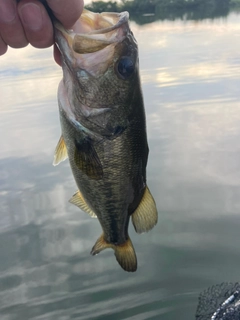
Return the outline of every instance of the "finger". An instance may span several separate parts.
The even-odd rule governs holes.
[[[18,8],[18,12],[23,26],[25,31],[26,37],[30,44],[37,48],[45,48],[50,46],[54,43],[53,36],[53,28],[52,23],[46,10],[42,3],[36,0],[24,0],[19,3]]]
[[[17,13],[17,5],[15,1],[13,0],[0,0],[0,32],[2,40],[8,45],[14,48],[18,48],[25,47],[28,43],[28,42],[25,36],[24,30],[22,26],[21,22]]]
[[[79,18],[83,10],[83,0],[67,0],[69,1],[63,0],[47,0],[49,6],[52,10],[53,12],[55,17],[62,23],[65,28],[71,28],[74,24]]]
[[[61,56],[60,52],[57,46],[56,45],[55,43],[54,45],[54,53],[53,51],[54,55],[54,58],[57,64],[61,65],[60,66],[62,65]]]
[[[8,48],[8,47],[4,41],[3,41],[1,37],[0,38],[0,55],[1,55],[5,54]]]

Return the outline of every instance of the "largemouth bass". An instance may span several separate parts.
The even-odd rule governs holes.
[[[136,232],[141,233],[150,230],[157,222],[157,209],[153,198],[146,184],[146,169],[148,154],[144,106],[139,75],[138,49],[136,41],[129,27],[128,20],[129,16],[127,12],[119,13],[105,13],[99,14],[85,10],[72,30],[67,30],[59,23],[55,21],[55,32],[56,42],[61,53],[63,74],[63,79],[60,83],[58,91],[58,98],[62,135],[56,148],[54,160],[54,166],[68,157],[78,190],[69,201],[93,217],[97,217],[101,225],[103,232],[90,253],[94,255],[107,248],[113,248],[117,260],[123,269],[127,271],[137,271],[137,258],[128,233],[129,220],[131,216]]]

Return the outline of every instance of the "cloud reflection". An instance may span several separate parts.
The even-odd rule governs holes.
[[[69,318],[86,319],[96,317],[111,318],[112,314],[118,317],[153,317],[163,313],[169,319],[177,318],[180,306],[184,319],[192,319],[189,292],[199,292],[199,287],[211,277],[218,280],[229,272],[235,276],[239,271],[238,233],[239,229],[237,217],[240,210],[240,191],[239,138],[240,134],[239,83],[240,74],[239,43],[240,26],[236,21],[237,16],[232,15],[228,21],[180,22],[159,22],[141,27],[131,24],[139,44],[141,71],[146,108],[150,153],[148,169],[148,184],[156,199],[159,211],[159,223],[150,235],[139,236],[130,230],[132,239],[137,252],[140,266],[137,275],[127,275],[119,270],[111,250],[104,252],[94,259],[89,256],[90,249],[101,232],[99,224],[67,202],[75,190],[75,185],[67,162],[56,168],[51,166],[54,149],[60,134],[56,96],[57,87],[61,77],[61,69],[53,62],[51,49],[37,50],[30,47],[20,50],[11,50],[1,58],[0,89],[1,116],[0,137],[1,150],[0,157],[0,311],[2,319],[64,320]],[[194,301],[192,297],[192,308],[195,313]]]

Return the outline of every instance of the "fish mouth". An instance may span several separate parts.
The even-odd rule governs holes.
[[[56,41],[61,51],[63,54],[66,44],[72,49],[74,53],[81,54],[95,53],[103,49],[112,44],[118,43],[124,40],[128,33],[129,29],[128,24],[129,16],[128,12],[116,13],[95,13],[84,9],[82,14],[78,21],[75,24],[72,30],[66,30],[59,22],[55,21],[56,37]],[[63,43],[62,36],[66,40],[65,47]]]
[[[107,72],[115,74],[115,67],[123,51],[125,41],[132,33],[128,25],[129,16],[128,12],[116,13],[95,13],[84,9],[82,14],[71,30],[65,29],[58,21],[54,21],[55,31],[55,40],[61,54],[63,73],[63,81],[59,89],[59,94],[64,102],[62,105],[67,114],[71,111],[75,118],[80,117],[86,118],[110,111],[109,102],[102,102],[96,99],[96,94],[99,95],[96,82],[101,78],[102,84],[106,78],[104,76]]]

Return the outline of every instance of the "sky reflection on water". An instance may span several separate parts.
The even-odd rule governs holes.
[[[1,59],[0,86],[1,118],[0,135],[1,139],[0,168],[0,309],[1,320],[44,319],[53,320],[82,319],[158,319],[169,320],[194,318],[199,293],[212,284],[239,280],[240,249],[239,245],[240,176],[239,153],[240,120],[239,97],[240,77],[239,40],[240,30],[239,15],[232,14],[226,19],[196,22],[187,21],[157,22],[139,27],[133,23],[132,28],[140,47],[140,63],[147,118],[150,153],[148,168],[148,184],[156,200],[159,212],[159,223],[150,233],[138,236],[130,225],[130,234],[138,256],[139,266],[137,273],[129,274],[122,272],[116,262],[112,251],[106,251],[95,257],[88,255],[101,231],[98,223],[67,202],[76,188],[67,162],[52,168],[53,153],[60,134],[56,94],[62,71],[53,61],[51,49],[39,50],[29,47],[19,50],[10,49]]]

